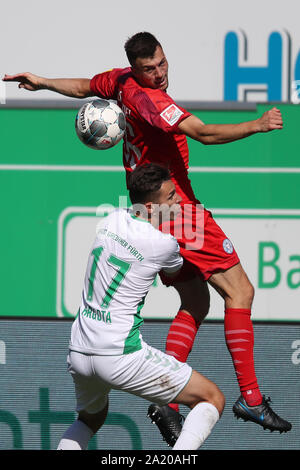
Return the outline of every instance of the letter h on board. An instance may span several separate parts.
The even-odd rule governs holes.
[[[247,101],[247,92],[263,92],[267,94],[267,101],[288,101],[290,96],[290,39],[288,33],[283,33],[275,32],[271,33],[268,40],[267,61],[267,66],[247,66],[247,39],[245,33],[228,32],[225,38],[224,63],[224,100],[229,101]],[[241,52],[238,48],[242,48]],[[240,92],[242,90],[242,97]]]

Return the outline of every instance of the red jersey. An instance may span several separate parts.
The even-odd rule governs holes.
[[[181,249],[181,253],[185,260],[186,266],[176,278],[167,280],[161,278],[164,284],[169,285],[179,280],[186,280],[195,275],[194,270],[206,280],[214,273],[222,269],[226,269],[240,262],[234,248],[224,249],[224,242],[228,242],[227,237],[213,219],[210,212],[205,209],[203,213],[198,208],[198,201],[194,195],[188,175],[189,155],[186,136],[179,131],[178,124],[191,114],[176,104],[166,92],[158,89],[145,88],[139,85],[133,75],[130,68],[124,69],[116,69],[94,76],[91,81],[91,90],[98,97],[116,100],[126,116],[126,131],[123,144],[123,160],[127,175],[138,165],[146,163],[156,163],[169,168],[170,173],[178,194],[182,197],[182,210],[179,216],[165,227],[161,225],[160,229],[172,233],[177,239]]]
[[[155,163],[168,168],[170,172],[178,194],[182,197],[182,202],[196,201],[188,176],[189,154],[186,136],[180,132],[178,125],[182,120],[191,115],[188,111],[177,105],[167,93],[159,89],[146,88],[139,85],[132,74],[130,67],[123,69],[115,69],[97,75],[92,78],[90,88],[95,95],[103,98],[116,100],[118,104],[122,109],[126,118],[126,131],[123,143],[123,162],[127,174],[140,164]]]

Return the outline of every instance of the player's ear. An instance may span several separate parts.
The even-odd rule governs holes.
[[[138,77],[138,71],[135,67],[134,64],[131,68],[132,75],[137,79]]]
[[[148,216],[151,215],[153,215],[154,210],[154,206],[153,202],[149,201],[145,203],[145,206]]]

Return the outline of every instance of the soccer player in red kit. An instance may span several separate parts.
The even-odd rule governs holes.
[[[181,196],[182,213],[168,229],[176,236],[184,259],[184,265],[179,275],[171,281],[161,277],[165,285],[173,285],[181,298],[181,307],[171,325],[166,342],[166,352],[184,363],[190,352],[199,327],[209,310],[209,292],[207,283],[213,286],[224,299],[225,307],[224,327],[226,343],[232,358],[241,394],[233,407],[235,415],[254,422],[270,430],[287,431],[291,429],[291,424],[276,415],[259,389],[254,366],[253,352],[254,340],[251,312],[254,289],[241,265],[237,254],[231,242],[214,220],[211,213],[203,208],[194,193],[188,176],[189,154],[186,136],[205,144],[222,144],[245,138],[256,133],[267,132],[283,127],[281,112],[275,107],[266,112],[257,120],[235,124],[206,125],[198,118],[178,105],[166,92],[168,85],[168,63],[161,45],[151,33],[141,32],[126,40],[125,49],[131,67],[113,70],[98,74],[91,79],[49,79],[26,73],[3,77],[5,81],[18,81],[20,87],[30,90],[47,89],[72,97],[82,98],[92,96],[116,100],[126,115],[126,132],[123,145],[123,159],[127,176],[136,166],[151,162],[168,167],[177,192]],[[182,428],[177,405],[161,407],[153,404],[149,409],[149,415],[156,423],[167,442],[173,445]]]

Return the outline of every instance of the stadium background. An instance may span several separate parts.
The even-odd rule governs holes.
[[[32,0],[23,5],[18,5],[18,16],[11,5],[2,6],[1,51],[1,75],[28,70],[44,76],[88,76],[111,67],[127,65],[122,46],[125,39],[138,30],[151,30],[161,39],[170,62],[171,95],[207,123],[229,123],[255,119],[275,104],[281,109],[285,125],[284,130],[223,146],[205,147],[189,140],[191,177],[196,193],[206,207],[211,209],[236,246],[246,270],[256,289],[254,308],[255,348],[257,374],[263,391],[272,397],[275,411],[293,422],[293,430],[287,435],[271,434],[253,425],[234,420],[230,407],[239,395],[230,358],[224,342],[222,304],[213,292],[211,312],[199,333],[189,363],[220,385],[228,401],[223,417],[202,449],[299,449],[300,425],[299,411],[300,323],[299,291],[300,287],[300,202],[299,127],[300,109],[293,85],[300,77],[300,37],[296,18],[299,9],[294,2],[252,2],[249,12],[238,1],[230,0],[224,5],[214,0],[204,7],[197,2],[187,3],[186,22],[182,22],[181,2],[167,0],[162,5],[154,1],[146,20],[136,0],[125,5],[118,1],[102,10],[96,1],[90,2],[91,12],[86,19],[82,18],[81,3],[68,1],[59,6],[56,0],[47,16],[37,8],[37,2]],[[75,136],[74,120],[80,102],[44,92],[27,93],[13,85],[0,84],[0,168],[2,228],[1,232],[0,383],[0,449],[55,449],[62,432],[75,417],[73,387],[66,370],[66,357],[69,332],[78,302],[87,253],[97,222],[106,210],[124,203],[126,196],[120,146],[100,154],[84,147]],[[147,403],[137,398],[115,392],[111,396],[110,414],[104,427],[91,442],[90,449],[166,449],[156,428],[146,419]],[[158,281],[153,287],[144,309],[143,337],[151,344],[163,349],[170,321],[179,306],[174,290],[163,288]],[[171,5],[173,13],[172,20],[166,24],[165,18]],[[241,78],[241,69],[247,71],[247,78]],[[14,31],[8,28],[14,19]]]

